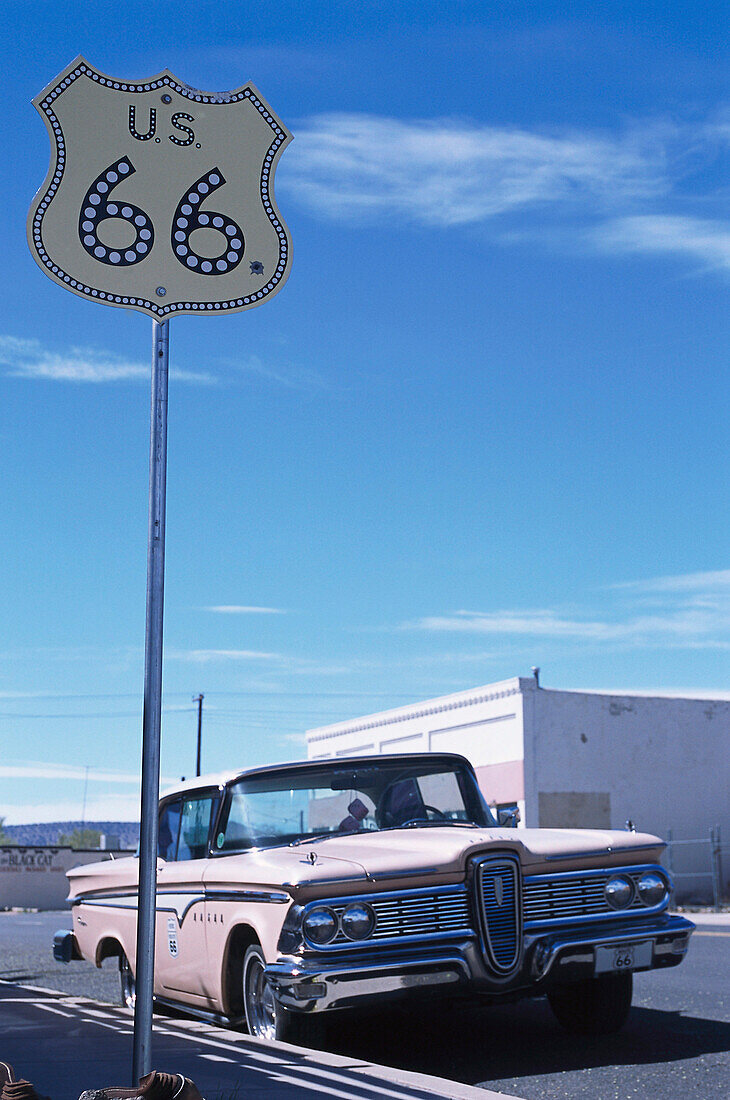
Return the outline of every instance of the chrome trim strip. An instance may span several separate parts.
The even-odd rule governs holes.
[[[439,873],[439,868],[435,867],[426,867],[416,870],[400,871],[379,873],[370,875],[370,879],[375,882],[412,877],[417,877],[423,875]]]
[[[71,906],[86,903],[90,904],[98,900],[113,899],[132,897],[136,898],[139,895],[137,890],[131,891],[103,893],[100,891],[95,891],[82,895],[78,895],[73,898],[68,899]]]
[[[409,936],[401,934],[391,938],[384,938],[376,940],[368,939],[362,941],[344,940],[324,945],[312,945],[305,939],[305,949],[310,952],[347,952],[366,949],[414,946],[413,945],[439,943],[456,939],[460,941],[477,938],[473,929],[461,927],[449,931],[417,933]]]
[[[206,891],[205,900],[234,901],[253,901],[267,903],[281,904],[291,902],[291,895],[281,892],[258,890],[243,890],[239,891],[233,890],[226,891],[221,890]]]
[[[134,912],[137,908],[137,894],[131,895],[121,895],[107,899],[74,899],[72,905],[82,904],[94,907],[106,908],[123,909]],[[185,918],[190,909],[195,905],[205,901],[205,897],[201,895],[192,899],[184,908],[180,914],[174,906],[156,905],[156,912],[167,912],[174,913],[178,918],[179,925],[182,926]],[[118,903],[120,897],[131,897],[135,898],[135,904],[122,905]]]
[[[336,879],[329,879],[325,880],[319,879],[302,879],[298,881],[284,881],[281,886],[288,887],[297,889],[315,886],[320,887],[333,885],[348,884],[355,882],[359,882],[366,883],[369,878],[363,873]]]
[[[229,1017],[222,1013],[200,1009],[186,1003],[161,996],[155,994],[153,998],[154,1003],[169,1007],[182,1012],[187,1015],[209,1022],[230,1027],[238,1027],[245,1025],[245,1016],[237,1016]]]
[[[282,904],[292,901],[291,897],[285,893],[248,890],[239,891],[212,891],[194,896],[184,907],[178,917],[181,926],[190,909],[195,905],[209,901],[237,901]],[[81,896],[70,900],[71,908],[82,904],[97,907],[132,909],[137,909],[138,891],[127,891],[118,893]],[[162,889],[157,891],[157,897],[166,896],[190,896],[194,891],[182,889]],[[156,904],[156,912],[178,912],[174,906]],[[133,899],[134,904],[120,905],[121,899]]]
[[[602,875],[608,877],[624,874],[644,873],[648,871],[660,872],[669,881],[669,873],[664,867],[658,864],[641,864],[621,865],[589,869],[558,872],[546,874],[533,874],[525,876],[524,883],[540,882],[548,880],[553,881],[560,881],[583,877],[597,877]]]
[[[667,846],[667,842],[657,839],[657,843],[626,847],[616,847],[608,845],[602,848],[589,851],[573,853],[565,853],[557,855],[548,855],[541,857],[547,862],[553,861],[568,860],[605,856],[607,853],[616,854],[639,852],[648,850],[663,849]]]

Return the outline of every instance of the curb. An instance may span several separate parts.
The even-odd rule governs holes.
[[[472,1086],[438,1077],[381,1065],[329,1052],[300,1047],[280,1042],[269,1042],[195,1019],[176,1019],[154,1016],[152,1033],[189,1041],[206,1050],[216,1050],[230,1058],[241,1057],[240,1069],[242,1078],[258,1072],[264,1067],[276,1069],[277,1077],[291,1085],[301,1084],[302,1093],[310,1094],[314,1084],[321,1084],[321,1094],[351,1096],[354,1083],[369,1092],[382,1092],[384,1100],[470,1100],[520,1100],[519,1097]],[[68,1010],[78,1014],[79,1021],[90,1025],[106,1018],[110,1022],[116,1020],[130,1028],[133,1014],[129,1009],[63,993],[57,990],[0,980],[0,987],[9,986],[52,999]]]

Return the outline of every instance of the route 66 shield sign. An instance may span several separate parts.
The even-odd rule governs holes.
[[[288,232],[275,203],[273,187],[275,167],[291,136],[251,83],[229,93],[211,94],[189,88],[168,71],[145,81],[118,81],[99,72],[79,57],[32,101],[46,123],[53,144],[49,172],[28,214],[28,241],[34,258],[49,277],[84,298],[147,313],[160,323],[177,314],[241,311],[263,303],[280,289],[289,274],[291,247]]]

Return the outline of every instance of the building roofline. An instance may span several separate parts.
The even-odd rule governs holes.
[[[346,721],[306,730],[307,745],[345,734],[360,732],[395,723],[432,715],[537,690],[537,686],[533,677],[515,677],[510,679],[399,707]]]
[[[377,728],[492,701],[501,698],[528,693],[587,695],[609,698],[627,698],[683,699],[712,702],[730,702],[730,692],[692,691],[568,689],[538,687],[534,677],[515,677],[452,694],[436,697],[386,710],[307,730],[305,735],[308,746],[343,735],[370,731]]]
[[[666,700],[673,700],[684,699],[690,701],[725,702],[730,701],[730,691],[717,690],[683,689],[672,690],[652,689],[571,689],[547,688],[542,690],[554,694],[570,694],[600,696],[611,698],[633,697]]]

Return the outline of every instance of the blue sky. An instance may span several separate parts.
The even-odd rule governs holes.
[[[728,689],[730,601],[727,470],[730,106],[724,5],[502,3],[179,3],[11,3],[0,47],[6,74],[3,185],[6,255],[0,311],[3,573],[0,672],[0,811],[9,823],[81,817],[87,768],[86,818],[132,818],[138,800],[145,597],[150,321],[140,314],[86,302],[44,278],[25,244],[25,215],[49,163],[46,130],[29,102],[77,53],[117,78],[144,79],[167,67],[186,82],[212,92],[254,82],[295,135],[278,168],[275,190],[295,247],[292,274],[280,294],[260,308],[224,318],[176,318],[171,322],[167,569],[162,773],[173,781],[194,769],[197,692],[204,692],[204,767],[211,770],[302,756],[306,728],[541,669],[546,687],[721,692]]]

